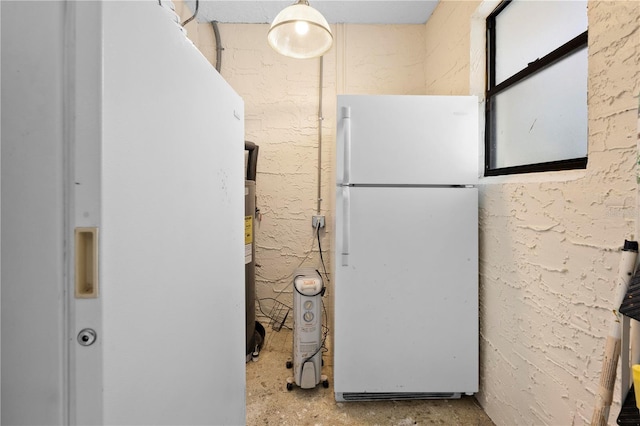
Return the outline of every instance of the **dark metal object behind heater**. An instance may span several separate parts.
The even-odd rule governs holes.
[[[257,356],[261,348],[265,334],[265,329],[260,323],[256,321],[255,303],[255,219],[257,211],[256,206],[256,183],[257,161],[259,147],[251,142],[245,141],[245,149],[248,153],[246,167],[245,194],[245,220],[251,221],[250,230],[251,228],[251,257],[250,262],[245,262],[245,284],[246,338],[246,360],[249,361],[253,357]],[[245,232],[249,228],[246,225]]]

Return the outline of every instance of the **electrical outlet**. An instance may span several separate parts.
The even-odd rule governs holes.
[[[312,226],[315,230],[316,227],[323,228],[325,227],[325,216],[321,215],[323,216],[312,216]]]

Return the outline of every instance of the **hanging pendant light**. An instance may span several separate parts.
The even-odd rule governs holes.
[[[307,0],[299,0],[296,4],[286,7],[275,17],[268,34],[268,41],[272,48],[281,54],[289,57],[301,59],[319,57],[326,53],[332,46],[333,38],[330,28],[326,20],[320,12],[310,6]]]

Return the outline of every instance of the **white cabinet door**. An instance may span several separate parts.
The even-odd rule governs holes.
[[[243,102],[190,42],[158,2],[67,2],[2,2],[2,247],[2,424],[244,424],[245,420],[245,367],[243,158],[244,154]],[[89,346],[76,339],[82,329],[92,329],[97,339]],[[15,16],[28,16],[35,29],[26,33]],[[76,277],[82,277],[79,293],[74,285]],[[82,230],[82,238],[74,239],[75,230]]]
[[[102,374],[102,424],[242,424],[245,418],[244,309],[243,179],[244,134],[242,101],[156,2],[106,2],[99,3],[98,15],[79,14],[77,42],[96,34],[101,35],[101,92],[87,86],[87,92],[77,93],[79,105],[97,95],[101,97],[98,133],[99,155],[89,159],[94,169],[100,171],[98,188],[100,245],[99,294],[101,325],[97,322]],[[76,328],[84,328],[93,317],[80,306],[92,303],[91,299],[76,299]],[[86,215],[80,193],[75,207],[77,223]],[[83,395],[84,372],[76,371],[77,395]],[[78,70],[95,73],[82,58],[78,58]],[[74,346],[77,359],[92,347]],[[85,157],[76,155],[76,170],[82,170]],[[97,18],[94,26],[84,24],[91,17]],[[76,140],[78,151],[84,141]],[[77,423],[85,423],[78,413]]]
[[[440,393],[476,392],[478,388],[478,267],[477,188],[394,188],[352,187],[337,189],[336,242],[334,382],[336,392],[402,392]],[[343,249],[347,240],[348,250]]]

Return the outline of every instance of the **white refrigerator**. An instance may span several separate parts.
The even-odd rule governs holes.
[[[244,181],[244,104],[239,96],[186,37],[172,12],[155,0],[137,1],[1,1],[2,152],[2,310],[2,424],[21,425],[236,425],[245,423]]]
[[[334,387],[336,401],[401,399],[454,398],[479,391],[478,263],[478,100],[474,97],[434,96],[386,96],[344,95],[338,97],[336,203],[334,267],[335,281]]]

